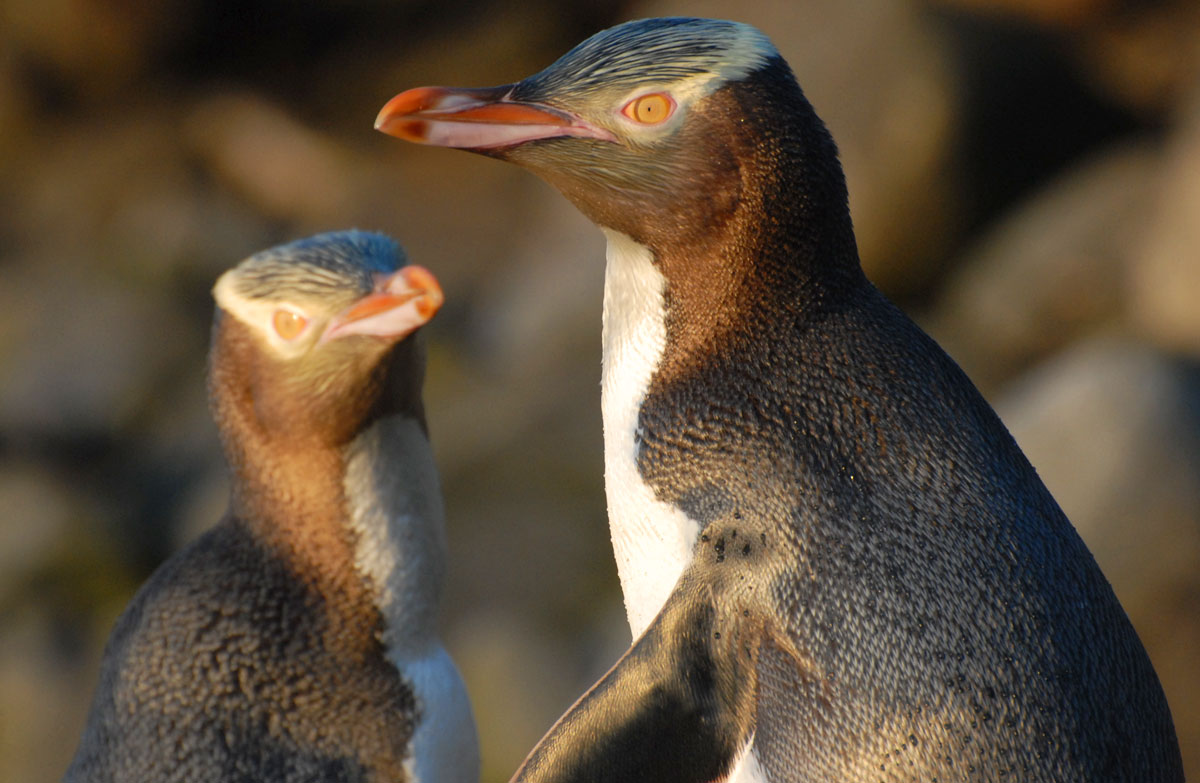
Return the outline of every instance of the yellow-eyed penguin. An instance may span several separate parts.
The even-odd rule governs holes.
[[[422,267],[406,266],[402,250],[384,235],[353,231],[320,235],[255,254],[221,276],[213,291],[217,303],[209,365],[210,402],[231,470],[231,506],[219,524],[157,569],[119,619],[104,653],[101,678],[83,737],[66,781],[181,781],[476,783],[479,763],[474,723],[462,680],[436,635],[437,611],[446,565],[442,502],[421,404],[424,356],[412,333],[432,317],[444,299],[436,279]]]
[[[610,529],[635,642],[627,654],[549,731],[517,774],[516,780],[797,781],[1181,781],[1180,755],[1166,701],[1142,646],[1094,560],[997,417],[950,358],[870,284],[861,272],[836,147],[784,61],[762,32],[743,24],[705,19],[647,19],[603,30],[525,81],[490,89],[417,88],[394,97],[376,119],[380,130],[415,142],[467,149],[527,167],[558,188],[605,231],[609,243],[604,305],[602,401]]]

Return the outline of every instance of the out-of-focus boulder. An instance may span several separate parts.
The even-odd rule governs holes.
[[[606,244],[601,232],[568,201],[539,181],[531,178],[523,183],[523,213],[519,220],[530,229],[515,236],[516,243],[506,251],[507,258],[495,261],[503,267],[480,270],[490,280],[486,298],[477,290],[470,339],[481,360],[494,367],[507,367],[516,371],[545,370],[573,355],[581,343],[599,349]],[[598,378],[599,366],[596,362],[588,370]],[[598,359],[594,351],[588,351],[589,364]]]
[[[99,0],[6,0],[0,7],[0,48],[9,48],[30,66],[43,71],[88,100],[95,101],[111,96],[149,68],[155,56],[160,54],[186,30],[187,2],[159,3],[128,3]]]
[[[12,592],[27,578],[29,573],[41,567],[68,533],[68,527],[75,505],[66,486],[41,465],[0,459],[0,507],[5,521],[0,526],[0,607],[12,600]]]
[[[15,242],[38,252],[29,265],[45,268],[48,262],[65,279],[83,269],[98,269],[119,283],[148,290],[152,299],[182,278],[195,274],[207,279],[245,255],[270,243],[272,236],[266,221],[197,175],[196,166],[181,137],[177,108],[154,106],[43,128],[39,150],[11,163],[12,175],[0,188],[9,191],[13,209],[10,216]]]
[[[56,648],[54,623],[42,607],[25,606],[18,612],[10,612],[0,627],[0,703],[6,707],[0,714],[0,779],[8,781],[48,781],[61,779],[79,738],[98,672],[99,650],[85,666],[64,658]]]
[[[1160,116],[1167,114],[1194,82],[1200,63],[1200,5],[1192,0],[1159,0],[1155,2],[1125,3],[1107,0],[1112,12],[1098,17],[1071,38],[1076,59],[1083,71],[1109,96],[1143,115]]]
[[[1200,77],[1189,104],[1179,117],[1165,156],[1163,184],[1151,203],[1152,213],[1146,216],[1151,229],[1144,244],[1135,255],[1129,274],[1131,286],[1130,307],[1131,319],[1153,340],[1167,346],[1200,357]]]
[[[190,146],[222,184],[243,198],[257,211],[275,219],[330,226],[347,225],[356,210],[353,159],[333,139],[302,124],[285,110],[258,96],[250,94],[226,94],[202,101],[191,111],[185,124],[185,137]]]
[[[1031,362],[1088,333],[1119,321],[1122,312],[1128,260],[1144,237],[1161,166],[1154,146],[1141,144],[1114,148],[1062,176],[1057,182],[1023,204],[983,236],[943,288],[939,303],[925,325],[982,389],[991,389]]]
[[[1145,644],[1169,699],[1190,777],[1200,774],[1200,679],[1195,674],[1200,655],[1200,364],[1177,360],[1134,342],[1103,339],[1082,343],[1025,375],[1002,395],[996,408],[1097,559]]]
[[[203,344],[190,329],[187,318],[162,299],[141,295],[129,286],[87,270],[83,260],[73,272],[50,262],[28,264],[7,272],[0,290],[0,429],[27,436],[67,439],[76,435],[111,437],[124,427],[155,392],[162,377],[178,364],[189,359],[187,351]]]
[[[1191,0],[1155,0],[1135,3],[1118,0],[925,0],[928,5],[993,19],[1006,24],[1023,23],[1055,34],[1061,50],[1070,57],[1087,82],[1114,101],[1146,116],[1163,115],[1191,81],[1200,62],[1200,5]]]

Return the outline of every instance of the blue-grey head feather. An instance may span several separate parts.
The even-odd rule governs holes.
[[[672,83],[692,77],[715,76],[727,80],[741,76],[761,66],[778,53],[765,36],[753,27],[732,21],[692,18],[656,18],[633,21],[601,31],[572,49],[549,67],[519,83],[512,96],[518,100],[555,95],[567,91],[575,94],[633,88],[639,85]]]
[[[236,268],[235,287],[239,294],[251,299],[316,298],[333,295],[364,295],[372,290],[376,275],[392,272],[404,263],[404,252],[395,241],[383,234],[354,230],[320,234],[262,251],[246,259]]]

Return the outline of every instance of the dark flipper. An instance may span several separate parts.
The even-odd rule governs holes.
[[[763,625],[757,614],[685,575],[661,613],[618,663],[566,713],[532,751],[513,781],[715,781],[724,779],[753,737],[757,685],[755,669]]]

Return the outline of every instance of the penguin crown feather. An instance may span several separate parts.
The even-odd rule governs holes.
[[[392,272],[404,262],[404,252],[394,240],[381,234],[359,231],[345,231],[318,235],[262,251],[251,256],[222,276],[218,289],[225,285],[239,296],[247,299],[275,301],[291,298],[317,300],[333,295],[341,298],[364,295],[372,289],[375,275]]]
[[[765,35],[751,25],[723,20],[688,18],[655,18],[628,22],[600,32],[573,48],[548,68],[518,84],[514,92],[516,99],[528,94],[549,95],[564,89],[582,93],[697,80],[696,88],[713,87],[742,78],[778,56],[778,52]]]

